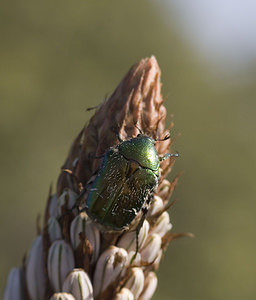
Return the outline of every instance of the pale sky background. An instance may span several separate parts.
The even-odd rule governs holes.
[[[164,4],[171,9],[171,18],[175,18],[177,26],[184,33],[184,37],[194,46],[198,54],[204,57],[206,61],[213,62],[216,67],[224,69],[228,72],[235,72],[244,71],[256,65],[256,0],[163,0]]]

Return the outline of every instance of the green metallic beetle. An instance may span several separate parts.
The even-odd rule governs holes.
[[[141,133],[137,137],[122,141],[118,135],[120,144],[110,148],[105,153],[99,170],[95,178],[91,183],[85,205],[85,209],[90,218],[100,226],[101,230],[110,231],[121,231],[129,228],[136,216],[140,213],[142,213],[140,224],[136,230],[138,231],[143,223],[154,192],[158,185],[160,177],[159,170],[160,161],[172,156],[178,156],[178,154],[167,154],[160,158],[155,148],[155,140]]]

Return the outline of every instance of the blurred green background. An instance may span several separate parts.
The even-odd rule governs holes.
[[[111,93],[132,64],[145,57],[155,54],[162,71],[163,93],[168,111],[175,123],[173,134],[181,133],[173,148],[181,154],[174,167],[171,178],[180,171],[185,171],[172,199],[179,199],[170,213],[175,232],[194,232],[195,239],[184,238],[171,243],[159,271],[159,284],[154,299],[162,300],[167,299],[183,300],[192,299],[256,299],[256,252],[255,229],[256,222],[255,148],[256,144],[255,129],[256,62],[250,64],[248,72],[246,68],[229,76],[221,69],[213,71],[214,66],[207,62],[185,36],[177,23],[185,22],[166,1],[127,0],[123,1],[20,1],[14,0],[2,3],[0,13],[1,46],[0,53],[0,167],[1,204],[0,217],[0,295],[2,293],[8,272],[11,267],[21,265],[23,255],[29,248],[36,234],[36,216],[43,213],[50,183],[55,183],[61,166],[65,159],[72,140],[92,114],[85,109],[101,102],[105,95]]]

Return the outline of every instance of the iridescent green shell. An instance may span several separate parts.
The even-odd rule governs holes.
[[[158,154],[154,146],[154,140],[144,135],[138,135],[137,137],[122,142],[118,145],[109,149],[105,154],[98,173],[90,187],[86,201],[86,211],[90,218],[101,225],[105,230],[114,231],[119,231],[128,227],[135,218],[138,213],[147,205],[151,198],[153,192],[157,186],[159,181],[159,159]]]

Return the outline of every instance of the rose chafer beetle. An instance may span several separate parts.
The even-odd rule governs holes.
[[[122,231],[129,228],[139,213],[141,213],[141,217],[136,228],[138,234],[144,220],[154,192],[158,185],[160,178],[159,166],[161,161],[166,159],[171,156],[178,156],[178,154],[167,154],[162,157],[159,156],[155,147],[156,140],[141,133],[136,137],[122,141],[118,134],[119,144],[108,149],[105,153],[99,170],[94,180],[90,183],[85,204],[85,209],[90,218],[99,225],[100,229],[106,231]],[[170,137],[165,137],[164,140]]]

